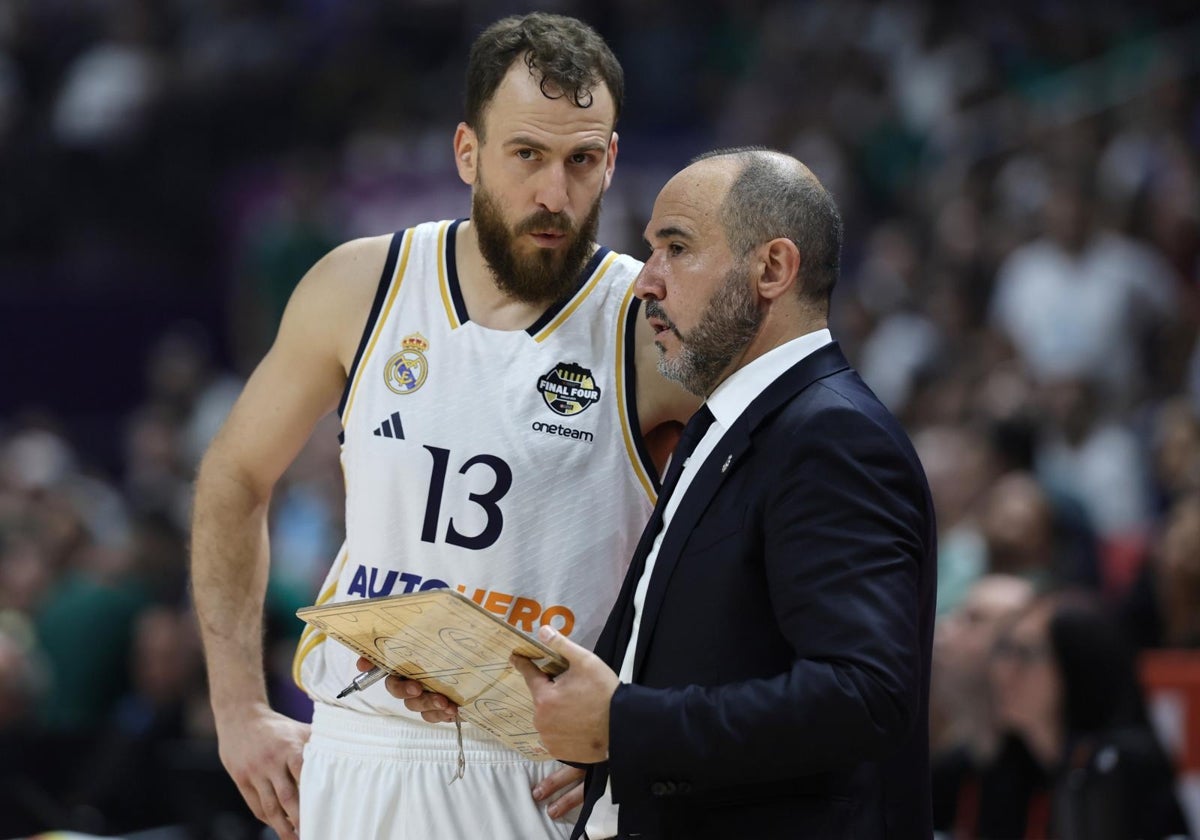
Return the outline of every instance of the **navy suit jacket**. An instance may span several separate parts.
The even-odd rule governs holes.
[[[754,400],[700,467],[676,512],[657,556],[641,619],[632,683],[620,686],[611,701],[609,759],[589,769],[585,805],[574,835],[579,836],[610,775],[622,836],[698,838],[929,838],[931,834],[928,741],[928,691],[936,580],[934,515],[926,479],[907,436],[832,343],[798,362]],[[595,652],[617,670],[631,634],[633,592],[657,529],[657,510],[639,545]]]

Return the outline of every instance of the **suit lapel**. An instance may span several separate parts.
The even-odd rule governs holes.
[[[833,341],[798,362],[772,383],[743,411],[701,466],[680,501],[665,536],[656,559],[640,618],[638,644],[634,660],[633,679],[637,680],[672,573],[680,561],[689,536],[719,490],[725,478],[733,473],[752,447],[753,436],[759,426],[789,401],[815,381],[850,368],[837,343]],[[656,508],[634,555],[639,568],[635,577],[632,566],[618,602],[632,612],[632,588],[627,584],[639,577],[661,521],[661,512]]]
[[[680,558],[681,551],[692,531],[720,487],[723,481],[750,446],[750,440],[744,424],[740,420],[722,436],[717,446],[701,466],[681,499],[665,535],[655,562],[640,619],[638,645],[635,655],[633,675],[636,682],[647,649],[647,645],[672,573]],[[722,469],[728,459],[728,469]]]

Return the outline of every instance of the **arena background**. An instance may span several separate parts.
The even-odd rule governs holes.
[[[525,4],[433,0],[0,0],[0,837],[56,830],[159,838],[259,836],[217,763],[185,575],[190,484],[199,455],[272,335],[288,293],[309,265],[337,242],[467,213],[470,195],[451,167],[467,46],[481,27]],[[694,154],[713,147],[760,143],[800,156],[835,194],[846,220],[844,271],[834,302],[833,332],[871,385],[908,426],[931,476],[942,538],[938,613],[951,612],[969,582],[985,570],[1014,569],[1094,589],[1144,649],[1181,645],[1141,633],[1139,583],[1160,562],[1163,525],[1200,492],[1200,15],[1193,2],[1157,3],[711,0],[542,4],[541,8],[584,17],[612,43],[628,78],[617,174],[604,206],[601,241],[642,257],[641,231],[658,188]],[[297,606],[308,602],[341,537],[340,476],[332,418],[276,492],[268,659],[274,703],[302,719],[308,710],[287,679]],[[1157,724],[1179,763],[1181,792],[1200,827],[1200,675],[1193,655],[1158,660],[1145,654]],[[1066,278],[1019,256],[1054,234],[1064,206],[1111,250],[1086,251]],[[1070,302],[1038,291],[1077,280]],[[1200,524],[1184,525],[1200,562]]]

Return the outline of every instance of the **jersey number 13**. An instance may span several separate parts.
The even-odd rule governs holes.
[[[448,521],[444,538],[446,543],[473,550],[485,549],[497,542],[503,527],[503,514],[498,504],[512,486],[512,471],[508,464],[499,457],[488,454],[480,454],[469,458],[457,471],[464,475],[477,465],[490,469],[494,479],[492,487],[484,493],[469,493],[469,500],[483,508],[487,518],[486,524],[481,533],[471,536],[462,535],[455,527],[453,517]],[[433,456],[433,466],[421,538],[423,542],[433,543],[437,542],[437,533],[445,481],[451,453],[446,449],[427,445],[423,447]]]

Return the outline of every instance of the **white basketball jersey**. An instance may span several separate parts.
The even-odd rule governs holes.
[[[633,337],[638,308],[631,286],[641,263],[601,248],[583,270],[577,292],[525,330],[497,331],[473,323],[466,312],[455,266],[455,236],[460,221],[421,224],[393,237],[380,287],[339,409],[343,430],[341,456],[346,488],[346,541],[325,581],[317,602],[385,596],[440,587],[455,587],[501,618],[529,633],[548,623],[589,649],[599,635],[656,496],[656,475],[639,434],[634,396]],[[380,684],[337,701],[336,696],[356,673],[356,654],[310,627],[301,638],[294,669],[295,679],[314,699],[365,711],[409,714]]]

